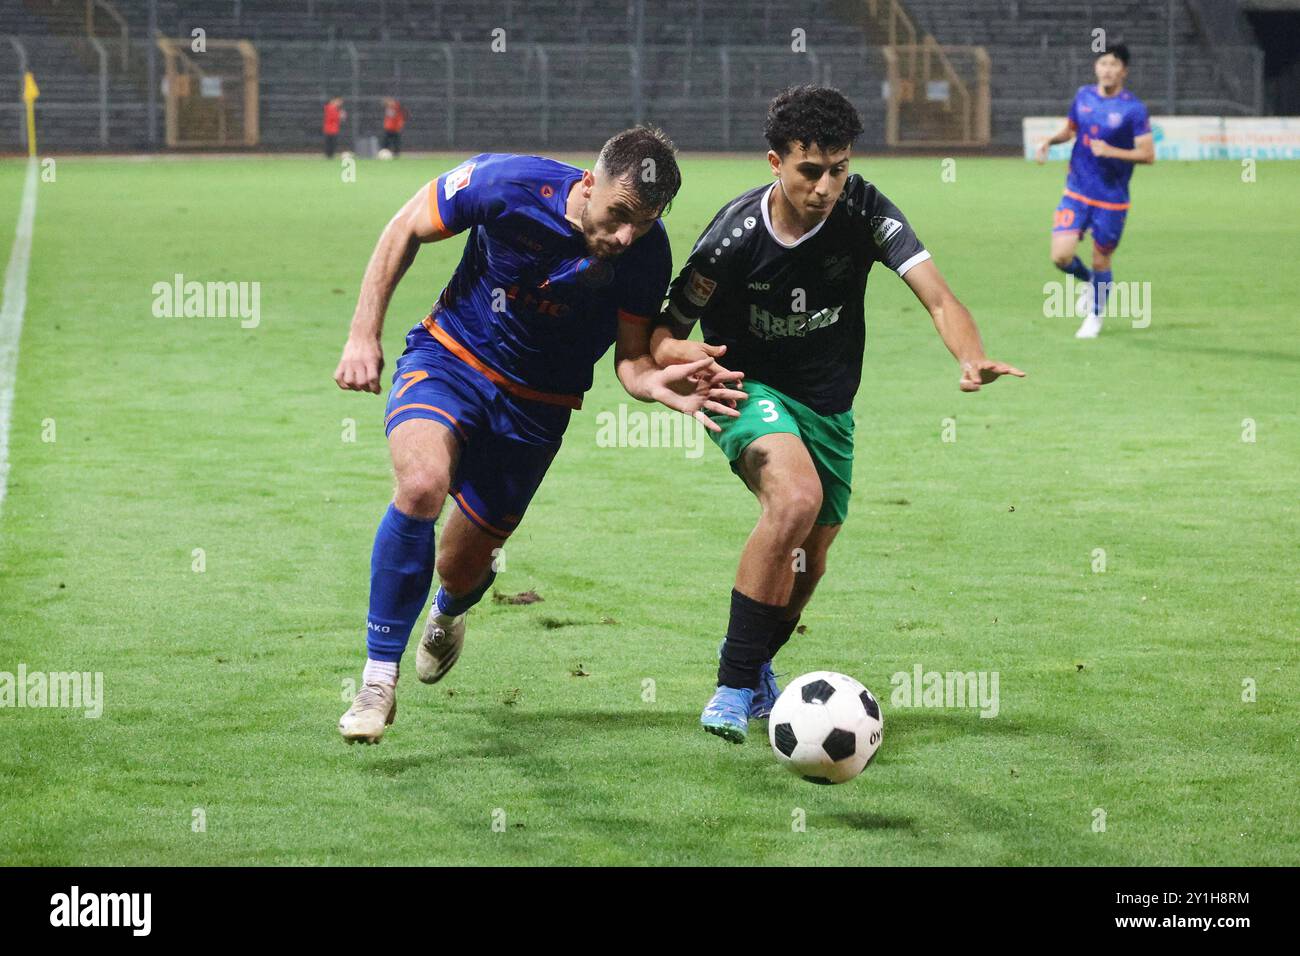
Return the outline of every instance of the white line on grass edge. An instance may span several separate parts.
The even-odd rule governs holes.
[[[34,157],[28,162],[16,232],[4,280],[3,304],[0,308],[0,510],[5,500],[9,470],[9,435],[17,368],[19,345],[26,302],[27,285],[36,203],[37,163]]]

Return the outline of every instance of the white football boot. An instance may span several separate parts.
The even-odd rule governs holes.
[[[418,680],[427,684],[433,684],[442,679],[457,661],[463,648],[466,626],[466,614],[450,616],[440,613],[435,600],[430,609],[423,634],[417,648],[416,659]]]
[[[1076,315],[1084,315],[1084,320],[1074,336],[1079,339],[1089,339],[1096,338],[1101,331],[1102,323],[1101,317],[1097,315],[1094,306],[1094,289],[1091,282],[1080,283],[1079,293],[1076,302]]]
[[[1089,312],[1081,325],[1074,335],[1078,339],[1093,339],[1097,338],[1102,328],[1102,319],[1094,312]]]
[[[339,720],[339,730],[345,740],[350,744],[358,742],[369,744],[378,744],[388,726],[394,722],[396,711],[395,685],[379,682],[364,683],[355,697],[351,707]]]

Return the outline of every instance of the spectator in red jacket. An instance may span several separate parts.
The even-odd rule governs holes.
[[[344,100],[340,97],[334,97],[325,104],[324,110],[323,127],[325,154],[327,158],[332,158],[336,148],[341,122],[346,119],[347,113],[342,108]]]
[[[408,117],[406,112],[398,100],[390,97],[385,99],[383,148],[390,149],[394,155],[400,154],[400,136]]]

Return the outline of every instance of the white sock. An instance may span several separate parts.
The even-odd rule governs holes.
[[[398,662],[379,661],[368,658],[363,671],[363,683],[377,683],[395,686],[398,678]]]

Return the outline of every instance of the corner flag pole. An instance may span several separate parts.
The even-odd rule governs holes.
[[[34,106],[35,100],[40,96],[39,89],[32,74],[29,70],[25,75],[24,82],[23,99],[26,105],[27,131],[27,136],[29,157],[34,158],[36,153]]]

